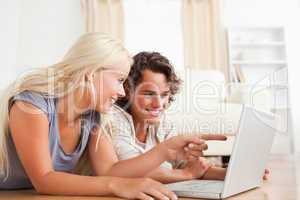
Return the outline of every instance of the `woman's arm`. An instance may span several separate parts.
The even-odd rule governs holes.
[[[106,135],[102,134],[99,129],[98,133],[99,135],[99,142],[96,146],[97,138],[98,136],[93,134],[90,140],[90,146],[89,150],[90,160],[95,174],[100,175],[110,173],[112,172],[110,171],[114,164],[118,162],[117,156],[113,148],[112,141]],[[153,179],[163,183],[168,183],[172,182],[188,180],[194,178],[193,174],[183,171],[185,170],[170,169],[159,167],[154,168],[156,166],[160,166],[161,162],[158,162],[158,164],[148,169],[152,172],[148,173],[147,170],[141,174]],[[139,159],[133,157],[138,157],[142,154],[137,151],[134,146],[127,141],[123,139],[119,141],[118,146],[123,152],[119,152],[122,156],[134,158],[133,160]],[[135,168],[127,170],[128,172],[139,170],[139,168],[144,169],[144,165],[137,164],[133,163]],[[99,160],[100,156],[103,159]]]
[[[157,146],[157,148],[154,148],[146,153],[130,159],[124,160],[119,161],[115,152],[112,142],[108,136],[100,131],[99,129],[96,134],[92,134],[90,138],[89,145],[89,155],[91,164],[93,170],[96,175],[110,175],[126,177],[143,177],[151,171],[159,167],[161,163],[169,159],[168,153],[163,146]]]
[[[49,149],[49,133],[48,135],[49,126],[47,116],[36,107],[29,103],[25,103],[21,101],[16,101],[10,111],[9,125],[14,143],[19,157],[26,172],[37,192],[44,194],[73,195],[116,195],[125,198],[134,198],[146,200],[152,196],[161,200],[167,197],[171,199],[176,199],[174,194],[168,190],[159,183],[149,179],[129,179],[114,177],[95,177],[81,176],[63,172],[58,172],[53,170]]]
[[[49,123],[46,114],[33,105],[20,101],[15,102],[10,111],[9,125],[14,143],[19,157],[23,166],[33,185],[38,192],[52,194],[63,194],[97,195],[104,194],[102,195],[112,194],[108,187],[111,178],[107,177],[85,177],[61,172],[57,172],[53,170],[49,149]],[[85,186],[89,185],[89,187]]]
[[[92,134],[89,145],[89,154],[93,170],[96,175],[110,175],[124,177],[143,177],[147,176],[150,172],[158,168],[161,164],[163,162],[167,160],[176,160],[177,158],[190,156],[194,157],[198,157],[207,146],[204,140],[217,139],[224,139],[224,137],[216,135],[194,136],[179,136],[173,137],[157,145],[153,148],[147,152],[136,157],[125,160],[119,161],[114,150],[112,142],[108,136],[102,133],[98,129],[98,132]],[[184,150],[190,143],[194,144],[188,150]],[[96,139],[100,136],[99,140]]]
[[[96,144],[98,136],[93,134],[90,140],[90,145],[89,152],[91,165],[93,170],[96,175],[103,175],[111,173],[116,173],[113,168],[116,166],[125,165],[126,168],[124,168],[119,172],[122,172],[121,176],[138,176],[138,175],[147,177],[152,178],[163,183],[167,183],[179,181],[188,180],[195,177],[191,174],[182,170],[169,169],[158,167],[164,160],[158,161],[155,165],[149,167],[148,163],[152,164],[155,162],[150,162],[146,160],[142,161],[139,161],[140,157],[141,159],[147,158],[147,155],[151,158],[152,155],[146,154],[148,155],[141,154],[133,158],[122,161],[118,161],[117,155],[114,150],[110,139],[105,135],[98,132],[99,136],[99,142],[96,149]],[[122,145],[128,145],[127,150],[128,151],[133,147],[128,143],[123,142]],[[117,171],[118,175],[121,174]],[[132,153],[134,150],[132,149]],[[139,156],[143,155],[143,157]]]
[[[204,163],[198,163],[192,167],[189,166],[184,169],[171,169],[160,167],[159,166],[143,176],[148,177],[163,183],[168,183],[181,181],[194,179],[196,178],[200,178],[207,169],[203,169]],[[118,161],[116,154],[112,146],[111,140],[104,135],[99,135],[99,141],[98,148],[103,148],[103,150],[99,150],[97,153],[94,148],[95,148],[96,144],[92,144],[93,141],[96,142],[97,137],[95,134],[94,137],[91,141],[91,150],[90,155],[96,157],[91,159],[93,163],[92,163],[94,170],[98,175],[107,173],[113,165],[115,163]],[[136,160],[143,154],[135,148],[138,148],[134,146],[127,137],[121,137],[119,138],[114,138],[116,141],[115,147],[119,153],[120,157],[125,160],[129,158],[133,158]],[[135,168],[129,170],[135,172],[140,168],[144,169],[144,165],[148,165],[147,161],[142,165],[139,164],[134,166]],[[96,158],[102,157],[103,158],[106,156],[111,158],[115,161],[109,164],[108,160],[104,160],[100,161]],[[104,157],[100,155],[96,155],[101,152],[104,156]],[[101,165],[101,163],[106,163],[105,165]],[[110,152],[106,150],[111,149]],[[102,134],[99,131],[98,134]]]

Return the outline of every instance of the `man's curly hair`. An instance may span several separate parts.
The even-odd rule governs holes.
[[[175,100],[175,96],[178,92],[180,88],[182,82],[176,74],[174,68],[168,59],[159,53],[157,52],[140,52],[133,57],[133,64],[128,75],[128,76],[123,85],[125,90],[126,95],[117,101],[117,105],[121,106],[125,110],[129,111],[130,103],[128,98],[130,93],[134,93],[135,90],[142,80],[143,76],[143,73],[146,69],[156,73],[160,73],[165,75],[167,82],[170,86],[170,94],[169,103]]]

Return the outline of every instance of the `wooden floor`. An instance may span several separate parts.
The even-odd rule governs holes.
[[[295,200],[300,199],[300,155],[287,157],[286,156],[272,155],[269,161],[268,167],[271,171],[271,173],[268,181],[265,181],[262,187],[257,189],[252,190],[235,196],[227,199],[234,200]],[[0,200],[14,199],[15,200],[80,200],[95,200],[93,199],[102,200],[116,200],[119,198],[107,197],[81,197],[60,196],[40,195],[36,194],[33,190],[21,190],[19,191],[0,191]]]

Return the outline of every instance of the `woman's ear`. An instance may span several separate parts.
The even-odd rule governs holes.
[[[123,84],[123,86],[125,93],[125,98],[129,100],[131,95],[130,92],[129,83],[127,79]]]
[[[91,73],[87,73],[87,75],[86,73],[84,79],[85,77],[85,81],[90,82],[92,82],[94,77],[95,76]]]

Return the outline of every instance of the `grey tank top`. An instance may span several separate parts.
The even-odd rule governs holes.
[[[85,113],[81,117],[81,131],[80,140],[74,152],[67,154],[64,152],[60,145],[59,133],[56,109],[56,105],[57,99],[45,97],[37,93],[29,91],[25,91],[13,97],[11,101],[11,105],[16,101],[23,101],[31,104],[35,106],[41,110],[47,115],[49,122],[49,147],[52,160],[53,169],[57,171],[73,173],[76,165],[77,164],[87,145],[89,138],[90,133],[93,128],[97,128],[99,124],[100,118],[100,113],[91,110]],[[13,142],[10,131],[7,138],[8,155],[10,166],[9,176],[6,178],[0,175],[0,189],[20,189],[31,188],[33,187],[20,161]]]

